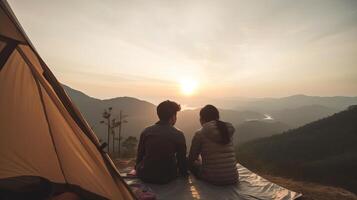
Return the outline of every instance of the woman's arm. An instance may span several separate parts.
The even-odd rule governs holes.
[[[196,132],[192,140],[190,151],[188,159],[188,165],[191,166],[198,158],[201,152],[201,145],[202,147],[201,140],[201,136],[200,132]]]

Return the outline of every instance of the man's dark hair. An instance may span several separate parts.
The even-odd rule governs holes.
[[[160,120],[160,121],[167,122],[172,116],[176,115],[177,112],[181,110],[181,106],[175,102],[167,100],[161,103],[157,106],[157,114]]]

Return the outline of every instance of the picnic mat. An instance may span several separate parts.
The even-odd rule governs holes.
[[[189,178],[179,178],[167,184],[163,185],[152,184],[144,183],[137,178],[127,177],[126,174],[133,168],[128,168],[121,170],[122,176],[128,185],[131,186],[135,191],[139,186],[144,192],[154,193],[157,200],[185,200],[208,199],[216,200],[214,199],[225,200],[231,199],[244,200],[292,200],[302,196],[302,194],[292,191],[271,182],[261,177],[239,164],[237,164],[239,175],[239,183],[228,186],[216,186],[197,179],[195,177],[190,175]]]

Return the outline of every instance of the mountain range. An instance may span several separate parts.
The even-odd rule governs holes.
[[[322,183],[345,188],[357,194],[357,106],[350,106],[349,108],[331,116],[305,125],[296,129],[290,130],[280,134],[265,138],[259,139],[245,143],[237,148],[237,157],[240,163],[259,173],[265,173],[305,181]]]
[[[234,110],[226,109],[220,109],[221,119],[232,123],[237,128],[236,139],[238,135],[239,144],[262,137],[278,134],[282,132],[331,115],[340,110],[334,107],[327,107],[325,101],[329,102],[329,105],[339,105],[339,108],[357,103],[357,98],[343,97],[336,97],[335,102],[333,97],[315,97],[296,95],[294,96],[277,99],[268,98],[257,101],[252,101],[250,105],[260,105],[260,107],[254,106],[246,106],[245,109]],[[103,120],[102,114],[105,109],[112,107],[112,116],[118,118],[121,109],[126,118],[127,123],[123,124],[122,129],[122,137],[134,136],[138,137],[144,128],[155,123],[158,119],[156,115],[156,105],[146,101],[131,97],[120,97],[102,100],[87,95],[80,91],[76,90],[64,85],[65,90],[79,109],[100,139],[103,141],[107,141],[107,126],[99,122]],[[178,113],[178,119],[176,127],[182,130],[185,134],[188,145],[189,146],[192,137],[196,130],[200,128],[199,119],[199,109],[194,109],[190,110],[184,110]],[[321,99],[321,105],[315,103],[320,103],[315,100],[308,104],[308,99]],[[274,105],[271,107],[262,107],[263,105]],[[267,113],[271,119],[266,121]],[[293,101],[298,105],[292,105]],[[237,104],[241,103],[238,100]]]
[[[236,133],[234,139],[235,146],[236,145],[241,145],[249,141],[256,139],[270,136],[281,133],[291,128],[290,127],[290,126],[281,122],[272,120],[252,120],[243,123],[237,126],[236,127]]]
[[[156,113],[156,105],[145,101],[130,97],[119,97],[110,99],[102,100],[91,97],[79,91],[64,85],[65,90],[72,100],[77,106],[99,138],[103,141],[107,141],[107,130],[106,125],[100,123],[103,119],[102,114],[105,109],[112,107],[112,116],[118,118],[120,110],[122,110],[123,114],[128,116],[126,119],[127,123],[123,125],[123,137],[134,136],[139,137],[141,132],[144,128],[153,124],[158,121]],[[178,113],[176,127],[182,130],[185,134],[188,145],[189,145],[194,133],[200,128],[199,117],[199,109],[195,109],[191,110],[184,110]],[[220,109],[220,114],[222,119],[230,122],[235,125],[243,124],[247,119],[262,119],[266,116],[260,113],[252,111],[240,111]]]
[[[346,109],[350,105],[356,104],[357,100],[357,97],[336,96],[330,97],[311,96],[299,94],[300,95],[295,95],[286,97],[278,98],[249,98],[237,100],[236,107],[235,105],[235,110],[247,110],[245,109],[254,110],[260,112],[268,112],[279,110],[290,109],[294,109],[307,106],[316,105],[322,106],[339,111]]]

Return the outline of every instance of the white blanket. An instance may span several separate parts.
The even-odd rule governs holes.
[[[239,179],[239,184],[228,186],[215,186],[200,180],[198,180],[191,176],[187,179],[179,178],[165,185],[161,185],[142,183],[139,179],[133,178],[125,178],[125,180],[129,185],[138,183],[147,186],[155,193],[158,200],[191,200],[198,199],[217,200],[215,199],[224,200],[229,200],[233,199],[244,200],[255,200],[259,199],[270,200],[291,200],[296,199],[302,195],[300,194],[282,187],[267,180],[250,171],[246,168],[239,164],[238,163]]]

